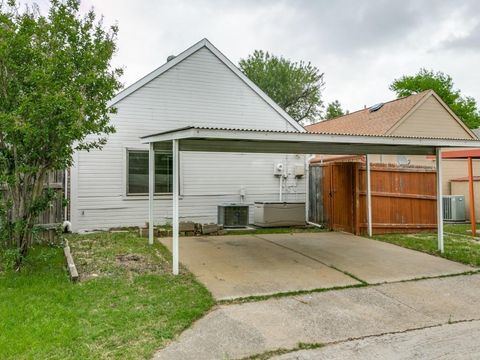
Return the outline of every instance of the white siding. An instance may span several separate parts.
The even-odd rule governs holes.
[[[118,111],[111,119],[116,130],[102,151],[81,152],[77,154],[77,161],[72,173],[72,222],[75,231],[101,229],[119,226],[134,226],[144,224],[148,217],[148,206],[146,197],[125,197],[125,148],[147,149],[138,138],[152,133],[194,125],[282,130],[296,131],[292,125],[261,98],[213,54],[206,47],[201,49],[116,104]],[[238,202],[242,185],[246,192],[246,202],[278,200],[279,180],[273,176],[273,162],[283,162],[290,168],[304,163],[304,156],[269,154],[196,153],[185,152],[181,156],[181,189],[180,218],[201,221],[216,221],[217,205],[226,202]],[[305,181],[289,175],[284,191],[286,200],[304,200]],[[158,223],[168,222],[171,211],[171,197],[160,196],[155,205],[155,215]]]

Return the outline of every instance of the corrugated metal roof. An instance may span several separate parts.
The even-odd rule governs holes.
[[[408,136],[396,136],[377,134],[347,133],[347,134],[339,132],[321,131],[298,132],[294,131],[280,130],[254,129],[250,128],[236,128],[218,127],[196,126],[188,126],[184,127],[170,130],[152,134],[141,137],[143,139],[154,136],[177,132],[187,130],[195,129],[202,130],[225,131],[241,131],[246,132],[269,133],[274,133],[297,134],[298,136],[302,136],[316,134],[320,135],[341,136],[347,135],[352,136],[372,137],[374,138],[378,137],[414,139],[429,139],[454,140],[475,141],[479,141],[475,139],[454,138],[432,137]]]

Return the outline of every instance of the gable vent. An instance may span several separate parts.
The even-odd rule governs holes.
[[[375,112],[382,108],[384,104],[385,103],[379,103],[377,104],[376,104],[370,107],[369,110],[370,113]]]

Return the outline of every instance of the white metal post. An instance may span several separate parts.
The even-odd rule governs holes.
[[[306,176],[305,181],[305,222],[309,224],[309,195],[310,177],[309,160],[309,156],[305,154],[305,172]]]
[[[173,269],[173,274],[178,276],[179,270],[179,205],[179,151],[178,140],[174,139],[172,142],[173,164],[173,203],[172,226],[172,236]]]
[[[436,158],[437,192],[437,228],[438,250],[442,253],[444,253],[444,245],[443,224],[443,210],[442,187],[442,179],[441,152],[441,148],[436,148]]]
[[[153,244],[154,236],[154,213],[153,215],[154,207],[154,202],[155,180],[155,160],[154,143],[150,143],[149,152],[149,164],[148,168],[149,174],[148,179],[149,177],[149,229],[148,227],[149,237],[148,242],[151,246]]]
[[[372,212],[371,191],[371,184],[370,163],[370,158],[368,154],[366,156],[366,188],[367,186],[366,192],[367,214],[367,226],[368,236],[371,237],[373,233],[372,230]]]

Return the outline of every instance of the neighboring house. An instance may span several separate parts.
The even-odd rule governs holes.
[[[148,147],[140,142],[140,137],[150,134],[193,125],[197,126],[259,129],[304,132],[303,128],[239,71],[236,66],[214,47],[208,40],[204,39],[183,52],[118,94],[109,104],[119,109],[117,113],[111,116],[111,123],[116,127],[116,134],[109,135],[107,144],[102,151],[78,152],[75,156],[75,164],[71,172],[71,220],[74,231],[81,231],[116,227],[144,225],[148,218]],[[180,159],[180,208],[181,220],[191,220],[201,222],[217,222],[217,205],[233,202],[277,201],[281,190],[285,201],[305,201],[305,180],[292,174],[296,166],[305,166],[305,156],[272,154],[182,152]],[[156,168],[156,187],[155,218],[157,223],[167,223],[171,220],[172,162],[171,151],[157,151],[155,160]],[[279,190],[279,178],[274,176],[274,164],[283,163],[286,168],[286,177],[283,188]]]
[[[477,138],[476,134],[465,125],[451,110],[434,91],[428,90],[421,93],[379,104],[334,119],[322,121],[306,127],[307,132],[325,132],[341,134],[383,135],[389,135],[413,137],[423,137],[473,139]],[[371,161],[376,163],[435,167],[435,156],[406,155],[402,156],[372,154]],[[444,159],[442,162],[443,194],[451,194],[451,179],[467,176],[467,161],[462,159]],[[311,161],[318,162],[336,160],[350,160],[363,157],[334,157],[322,155],[318,155]],[[474,174],[480,174],[480,160],[474,160]]]

